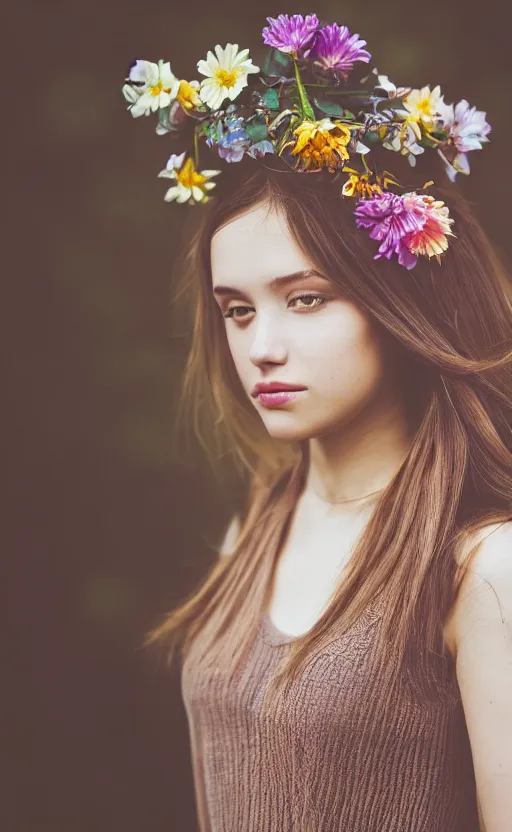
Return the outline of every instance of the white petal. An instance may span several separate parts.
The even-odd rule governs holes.
[[[241,92],[247,85],[247,81],[245,79],[242,83],[240,79],[233,87],[229,88],[225,88],[225,94],[229,99],[233,101]]]
[[[179,189],[178,185],[173,187],[169,188],[164,197],[164,200],[168,202],[173,200],[177,198],[179,193]]]
[[[170,62],[159,61],[159,77],[165,87],[170,87],[174,81],[175,77],[171,70]]]
[[[454,160],[454,166],[458,172],[468,175],[470,172],[470,168],[468,159],[465,153],[459,153]]]
[[[193,185],[191,191],[192,189],[192,195],[198,202],[202,199],[204,194],[203,193],[202,189],[195,185]]]
[[[136,117],[144,115],[146,116],[151,113],[150,106],[148,100],[148,96],[144,95],[141,95],[137,102],[131,107],[132,116]]]
[[[181,203],[185,202],[190,199],[191,193],[191,189],[187,188],[180,183],[179,182],[178,186],[179,193],[177,197],[177,202]]]
[[[168,166],[170,162],[174,168],[181,168],[186,155],[187,151],[183,151],[180,155],[175,154],[171,154],[171,155],[168,161]]]
[[[236,50],[233,49],[233,44],[228,43],[226,46],[225,51],[224,65],[227,69],[231,69],[233,66],[234,59],[236,55]]]
[[[158,69],[157,65],[151,62],[142,60],[137,60],[135,64],[130,71],[129,76],[130,80],[138,82],[148,83],[152,76],[158,75]]]
[[[205,170],[201,170],[200,173],[205,176],[211,177],[212,176],[218,175],[222,172],[219,170],[212,170],[209,169]]]
[[[383,89],[390,93],[396,93],[396,87],[394,83],[390,81],[387,75],[378,75],[378,87]]]
[[[237,54],[236,59],[236,63],[239,64],[246,60],[249,54],[249,49],[247,48],[242,50]]]
[[[454,182],[456,178],[457,174],[457,172],[453,166],[449,165],[446,168],[446,172],[448,177],[451,182]]]
[[[223,66],[224,68],[225,64],[225,54],[227,50],[227,45],[225,50],[218,43],[215,47],[215,51],[219,65]]]
[[[199,60],[197,63],[197,71],[201,74],[210,77],[214,74],[214,71],[208,63],[204,60]]]
[[[251,63],[250,65],[246,63],[243,64],[244,69],[247,74],[260,72],[260,67]]]
[[[218,57],[217,59],[211,50],[209,50],[207,54],[207,56],[206,61],[211,68],[214,69],[218,68],[219,64]]]
[[[122,88],[123,95],[127,101],[133,104],[139,99],[141,93],[139,89],[133,87],[129,84],[125,84]]]
[[[200,93],[201,100],[209,106],[213,110],[218,109],[225,96],[224,88],[219,89],[217,85],[214,82],[210,84],[202,86]]]

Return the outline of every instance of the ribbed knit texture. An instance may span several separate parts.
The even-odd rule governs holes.
[[[285,637],[264,614],[248,660],[230,686],[210,655],[207,662],[197,662],[198,636],[182,665],[182,693],[188,718],[199,832],[435,832],[479,832],[472,758],[453,662],[433,653],[411,665],[391,708],[382,710],[378,676],[373,669],[375,635],[380,621],[379,604],[373,603],[357,623],[312,659],[271,716],[261,709],[262,696],[292,638]]]

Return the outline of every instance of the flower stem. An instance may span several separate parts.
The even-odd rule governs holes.
[[[305,87],[303,83],[297,61],[294,59],[295,79],[296,77],[297,88],[301,104],[302,115],[303,117],[313,121],[315,120],[315,115],[311,104],[308,98]]]
[[[445,140],[439,140],[434,137],[428,130],[425,130],[425,137],[429,139],[428,140],[433,142],[437,145],[443,145],[445,142]]]
[[[195,167],[197,171],[199,167],[199,157],[198,138],[198,134],[196,130],[194,130],[194,157]]]

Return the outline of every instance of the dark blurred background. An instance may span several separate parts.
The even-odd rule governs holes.
[[[4,404],[3,456],[7,473],[3,504],[8,623],[5,674],[5,767],[2,829],[9,832],[183,832],[196,829],[187,729],[176,663],[170,673],[141,647],[144,633],[193,588],[214,557],[210,543],[221,535],[236,502],[236,489],[228,472],[220,486],[197,449],[179,457],[171,443],[171,424],[190,333],[189,321],[170,317],[170,268],[187,239],[188,208],[163,203],[166,184],[157,178],[169,155],[167,138],[155,136],[155,118],[132,120],[120,91],[133,59],[168,60],[178,78],[199,78],[194,66],[216,43],[237,42],[260,65],[265,53],[260,34],[267,15],[315,12],[327,21],[344,24],[365,39],[380,71],[403,86],[441,85],[447,102],[465,99],[485,111],[493,128],[490,144],[470,155],[472,176],[458,180],[507,266],[512,253],[509,225],[510,39],[504,0],[407,2],[402,0],[284,5],[274,4],[90,0],[46,1],[13,5],[8,14],[10,48],[4,55],[4,116],[15,145],[4,157],[4,186],[14,185],[6,207],[12,227],[4,246],[14,254],[3,275],[6,294]]]

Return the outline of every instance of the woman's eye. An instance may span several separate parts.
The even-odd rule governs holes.
[[[236,310],[242,310],[251,309],[251,307],[237,306],[235,307],[231,307],[223,313],[223,317],[226,318],[238,318],[241,316],[237,316],[233,314]]]
[[[296,297],[291,300],[290,303],[297,301],[301,301],[302,302],[306,300],[318,301],[320,302],[315,304],[311,303],[307,303],[304,308],[316,308],[327,300],[323,296],[312,294],[305,294]]]
[[[326,302],[327,298],[323,297],[324,296],[308,293],[310,294],[304,294],[291,299],[289,304],[294,304],[298,301],[305,304],[301,308],[307,309],[313,309],[317,308]],[[232,318],[240,320],[242,318],[247,317],[244,315],[235,315],[234,313],[238,310],[251,310],[253,307],[243,306],[236,306],[230,308],[223,313],[223,318]],[[313,301],[310,303],[304,303],[304,301]],[[300,309],[302,306],[296,307]],[[316,304],[315,301],[319,301]]]

